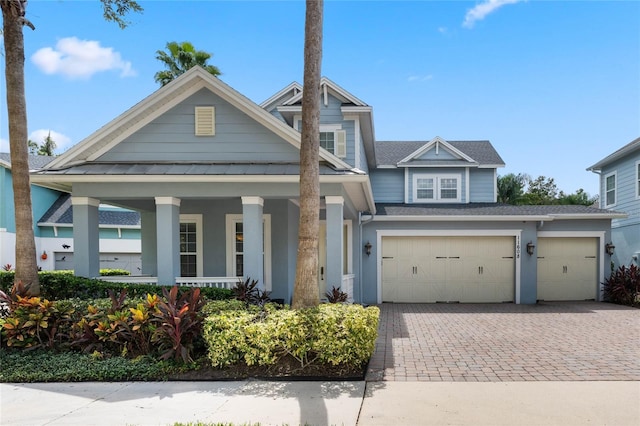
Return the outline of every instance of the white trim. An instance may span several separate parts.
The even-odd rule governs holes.
[[[123,229],[141,229],[140,225],[129,225],[107,224],[100,224],[98,228],[111,229],[116,229],[114,228]],[[36,224],[39,227],[67,228],[72,228],[74,224],[68,223],[58,223],[44,222],[40,222]]]
[[[173,205],[179,207],[181,203],[181,199],[174,197],[166,197],[162,196],[164,197],[155,197],[155,204],[158,205]]]
[[[521,248],[520,250],[522,230],[518,229],[508,230],[501,229],[459,230],[417,230],[377,230],[376,233],[376,255],[377,266],[376,276],[377,284],[377,304],[382,303],[382,238],[385,237],[454,237],[460,236],[475,237],[488,236],[486,237],[501,236],[513,236],[515,239],[515,249],[514,253],[515,269],[514,285],[515,303],[520,305],[521,301]]]
[[[470,163],[477,164],[477,162],[467,155],[455,148],[439,136],[436,137],[409,155],[398,162],[398,164],[407,162],[414,159],[428,151],[434,145],[436,145],[436,149],[438,149],[440,144],[442,144],[444,148],[455,156],[457,156],[461,159],[468,161]]]
[[[325,196],[325,204],[337,204],[344,205],[344,198],[341,196]]]
[[[226,252],[226,275],[230,277],[235,276],[235,255],[236,255],[234,238],[235,232],[235,224],[243,222],[243,214],[225,214],[225,230]],[[271,279],[272,271],[272,265],[271,222],[271,214],[263,214],[264,225],[263,226],[264,238],[263,242],[264,248],[264,282],[266,291],[272,291],[272,285]]]
[[[640,199],[640,160],[639,160],[635,162],[635,197],[636,199]]]
[[[465,203],[468,204],[470,203],[470,168],[466,166],[465,171]]]
[[[242,196],[241,198],[243,206],[244,205],[257,205],[264,206],[264,200],[262,197],[256,196]]]
[[[405,168],[404,173],[404,184],[405,188],[404,195],[404,203],[407,204],[409,203],[409,173],[407,168]]]
[[[537,231],[537,238],[599,238],[598,249],[598,254],[599,260],[598,265],[599,273],[596,300],[598,301],[602,301],[603,285],[605,278],[605,243],[606,231]]]
[[[617,170],[604,175],[603,184],[603,200],[602,205],[606,208],[614,207],[617,203],[618,195],[618,187]],[[607,179],[612,176],[614,176],[614,187],[613,189],[614,201],[612,204],[608,204],[607,195],[608,192],[607,187]]]
[[[99,207],[100,203],[100,200],[94,198],[88,197],[84,197],[72,196],[71,199],[71,204],[74,205],[86,205],[95,207]]]
[[[295,90],[302,91],[302,86],[298,83],[294,81],[287,86],[276,93],[258,105],[265,110],[269,105],[285,95],[290,91],[293,91],[295,96]]]
[[[203,231],[203,219],[202,214],[180,214],[179,223],[196,223],[196,264],[197,268],[196,272],[198,278],[203,276],[203,238],[204,240]]]
[[[257,182],[264,183],[274,183],[278,182],[283,183],[299,183],[299,175],[72,175],[64,175],[64,183],[164,183],[168,182],[177,183],[222,183],[226,182],[243,183]],[[338,183],[361,182],[368,180],[368,175],[358,174],[351,175],[320,175],[320,183]],[[41,183],[60,181],[61,175],[31,175],[31,179],[34,179]]]
[[[462,175],[450,173],[445,174],[423,173],[414,173],[412,176],[412,184],[413,182],[412,191],[412,203],[460,203],[462,199],[461,186]],[[417,180],[420,179],[433,179],[433,198],[418,198],[417,193],[418,195]],[[441,198],[441,179],[456,179],[456,188],[457,196],[455,199],[449,198]]]
[[[498,178],[497,173],[497,169],[494,169],[493,172],[493,183],[494,195],[493,202],[497,202],[498,198],[498,189],[497,180]]]

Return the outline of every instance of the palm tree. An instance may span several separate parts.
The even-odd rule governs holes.
[[[39,147],[39,148],[37,152],[38,155],[47,156],[51,156],[55,155],[53,153],[57,146],[55,142],[51,137],[50,131],[48,135],[44,140],[43,143]]]
[[[323,16],[323,0],[306,0],[303,91],[302,106],[302,126],[300,156],[300,214],[295,284],[292,305],[294,309],[317,306],[319,302],[318,267],[318,245],[320,201],[319,180],[319,145],[320,95]]]
[[[213,55],[204,51],[196,50],[190,42],[185,42],[179,43],[175,42],[168,42],[166,46],[166,51],[158,50],[155,58],[162,62],[167,69],[156,73],[154,77],[155,81],[164,86],[188,70],[197,65],[203,68],[212,75],[217,76],[221,74],[220,70],[215,66],[206,64]]]
[[[29,293],[34,296],[40,294],[32,215],[32,209],[28,159],[29,149],[28,139],[24,76],[24,36],[21,28],[25,26],[36,29],[25,17],[27,0],[0,0],[0,7],[3,19],[3,32],[5,55],[5,73],[11,162],[15,212],[16,234],[15,252],[16,262],[15,282],[22,282]],[[108,21],[115,21],[122,29],[129,24],[122,17],[131,11],[140,12],[142,9],[135,0],[100,0],[103,7],[104,18]]]

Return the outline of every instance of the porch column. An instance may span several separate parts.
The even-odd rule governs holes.
[[[73,220],[74,262],[74,274],[78,276],[91,278],[98,277],[100,273],[99,238],[99,222],[98,211],[100,202],[96,199],[87,197],[72,197]]]
[[[157,270],[158,284],[165,285],[174,285],[176,277],[180,276],[180,260],[179,227],[180,223],[179,210],[181,200],[173,197],[156,197],[156,234]]]
[[[263,208],[264,200],[260,197],[242,197],[243,213],[243,257],[244,279],[249,278],[258,281],[258,285],[262,290],[266,289],[264,278],[264,241]]]
[[[140,212],[141,226],[141,264],[142,269],[141,274],[153,276],[157,276],[157,229],[156,212]]]
[[[325,196],[326,210],[326,249],[327,279],[326,283],[328,292],[333,287],[340,288],[342,284],[343,266],[343,245],[343,211],[344,199],[340,196]]]

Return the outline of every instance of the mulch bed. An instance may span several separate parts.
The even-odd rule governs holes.
[[[341,380],[364,380],[367,366],[365,365],[360,368],[353,368],[345,366],[319,365],[309,365],[302,368],[299,362],[289,355],[281,358],[276,364],[268,366],[249,366],[242,362],[237,364],[220,369],[210,366],[205,358],[199,362],[201,366],[197,369],[171,375],[168,380],[177,381],[223,381],[242,380],[253,378],[265,380],[310,381]]]

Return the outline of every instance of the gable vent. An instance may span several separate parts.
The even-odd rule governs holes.
[[[215,136],[215,107],[211,106],[200,106],[195,108],[195,136]]]

